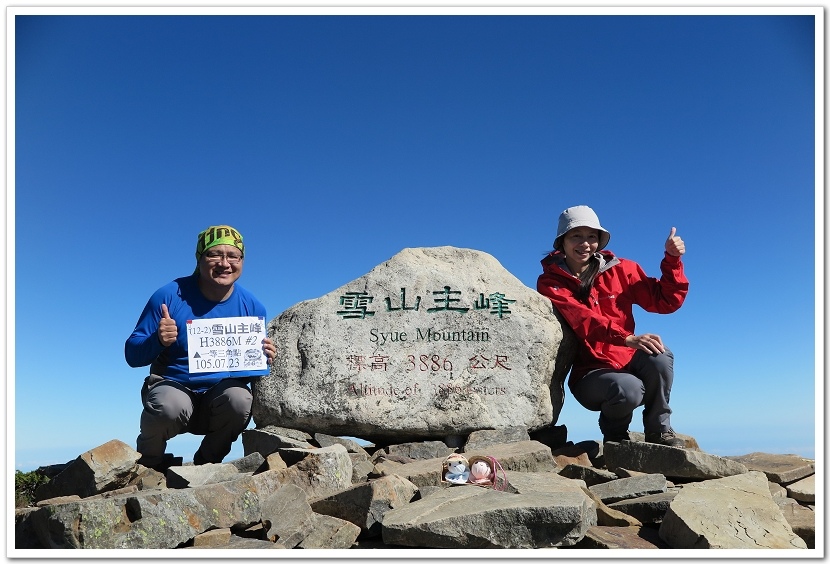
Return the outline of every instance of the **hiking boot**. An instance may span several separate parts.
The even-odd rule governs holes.
[[[199,449],[194,453],[193,460],[193,465],[196,466],[210,464],[214,464],[208,460],[201,454],[201,450]],[[220,463],[223,461],[221,460],[214,463]]]
[[[196,466],[203,465],[208,463],[206,459],[202,456],[200,450],[197,450],[193,457],[193,465]]]
[[[142,456],[136,463],[164,474],[172,466],[182,466],[182,457],[176,457],[170,453],[166,453],[161,457],[150,457]]]
[[[645,442],[667,446],[681,448],[685,448],[686,446],[685,440],[677,436],[673,430],[670,428],[666,430],[654,433],[645,433]]]
[[[616,442],[631,441],[628,428],[631,422],[632,418],[631,414],[620,418],[610,419],[600,412],[598,423],[603,436],[603,443],[610,442]]]
[[[610,442],[617,442],[631,441],[628,430],[624,433],[620,434],[604,435],[603,438],[603,444]]]

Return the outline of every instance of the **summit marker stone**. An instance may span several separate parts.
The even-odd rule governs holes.
[[[255,382],[253,417],[257,427],[273,425],[329,434],[354,436],[370,440],[442,437],[467,434],[475,430],[525,427],[532,431],[556,422],[564,400],[563,382],[573,360],[575,340],[570,330],[560,323],[549,301],[508,272],[493,256],[480,251],[452,247],[406,248],[361,277],[317,299],[298,303],[268,323],[268,335],[275,341],[278,353],[269,375]]]

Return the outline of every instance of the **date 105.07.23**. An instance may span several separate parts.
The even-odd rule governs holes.
[[[195,358],[193,361],[198,369],[207,369],[226,370],[240,367],[240,358]]]

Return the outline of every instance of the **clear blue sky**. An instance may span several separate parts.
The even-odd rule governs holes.
[[[127,367],[122,348],[151,292],[193,269],[196,234],[211,224],[228,223],[240,229],[248,246],[242,284],[262,299],[270,319],[302,300],[317,298],[367,272],[404,248],[450,245],[486,251],[532,289],[554,237],[558,214],[569,205],[590,204],[612,235],[609,249],[657,275],[665,239],[674,225],[685,242],[690,292],[683,309],[667,317],[637,312],[638,331],[659,333],[676,355],[673,426],[712,454],[737,455],[758,451],[814,456],[823,403],[817,404],[816,327],[816,276],[822,276],[816,224],[814,33],[813,16],[179,16],[18,16],[15,23],[14,142],[13,270],[8,276],[12,394],[15,469],[64,462],[113,438],[135,447],[141,405],[138,391],[147,370]],[[560,419],[573,442],[600,438],[596,414],[582,409],[568,392]],[[172,440],[168,449],[190,461],[198,438]],[[638,411],[631,430],[642,430]],[[239,440],[230,458],[243,455]]]

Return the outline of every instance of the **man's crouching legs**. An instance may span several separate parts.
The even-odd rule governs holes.
[[[145,380],[141,393],[144,408],[140,420],[140,433],[137,439],[137,450],[142,456],[138,463],[151,468],[160,469],[168,440],[186,431],[194,408],[191,394],[179,385],[156,375],[150,375]]]
[[[195,421],[191,422],[191,432],[206,435],[194,457],[194,464],[220,463],[230,451],[233,443],[247,426],[251,417],[252,395],[246,381],[237,379],[225,379],[204,393],[200,400]]]

